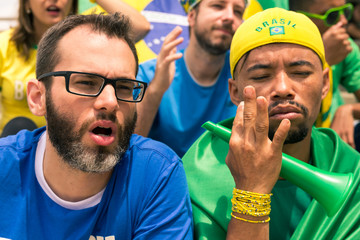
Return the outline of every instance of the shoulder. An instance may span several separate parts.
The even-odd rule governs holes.
[[[337,170],[340,172],[345,169],[349,171],[353,171],[357,167],[360,160],[360,154],[348,144],[344,142],[336,132],[330,128],[317,128],[313,127],[311,139],[312,139],[312,148],[315,159],[321,160],[317,162],[321,166],[326,166],[325,169]]]
[[[151,59],[144,62],[139,65],[139,68],[143,70],[144,71],[148,71],[152,70],[154,71],[156,66],[157,60],[157,58],[153,58],[155,59]]]
[[[358,45],[350,38],[349,39],[352,48],[352,50],[341,63],[346,64],[348,64],[350,62],[354,63],[354,61],[359,61],[360,59],[360,50]]]
[[[0,50],[2,51],[6,51],[6,49],[8,49],[10,45],[10,39],[12,35],[13,31],[13,29],[9,29],[9,30],[4,31],[0,33]]]
[[[1,42],[5,41],[9,41],[12,35],[13,31],[13,29],[10,29],[0,32],[0,40]]]
[[[144,159],[141,161],[150,161],[154,164],[159,164],[168,166],[173,165],[182,164],[180,159],[176,153],[169,147],[163,143],[149,138],[143,137],[139,135],[133,134],[130,143],[129,150],[133,157],[139,159],[139,158]]]
[[[45,127],[31,132],[26,130],[20,131],[17,135],[13,135],[6,137],[0,139],[0,161],[1,169],[0,180],[4,185],[4,181],[7,184],[19,184],[20,175],[25,173],[25,175],[30,163],[34,161],[34,157],[36,150],[38,141],[41,135],[45,131]]]
[[[12,154],[17,155],[28,151],[34,147],[34,145],[36,146],[39,139],[42,134],[45,130],[45,127],[32,131],[23,130],[18,133],[19,134],[7,136],[9,137],[0,138],[0,159],[5,158],[10,154],[11,155]]]
[[[340,144],[341,146],[342,144],[342,143],[341,139],[336,132],[332,129],[331,128],[313,127],[312,129],[311,138],[317,148],[318,146],[316,145],[325,145],[328,147],[332,146],[333,147]]]

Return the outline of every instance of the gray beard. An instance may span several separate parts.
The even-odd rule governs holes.
[[[95,173],[103,173],[112,170],[119,161],[120,161],[123,154],[128,148],[131,136],[134,131],[137,115],[135,111],[133,118],[126,119],[124,126],[121,126],[117,123],[115,115],[110,115],[100,114],[96,119],[104,119],[114,121],[118,126],[118,144],[114,147],[110,148],[105,146],[88,147],[81,143],[81,138],[87,130],[90,123],[84,123],[78,132],[74,131],[75,121],[71,116],[66,116],[57,112],[50,97],[47,93],[46,97],[47,107],[47,129],[50,141],[63,160],[73,168],[84,172]]]

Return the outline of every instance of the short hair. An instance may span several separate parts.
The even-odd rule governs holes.
[[[40,42],[38,47],[36,67],[36,77],[38,78],[43,74],[53,71],[53,70],[60,60],[61,52],[56,51],[59,42],[64,36],[66,34],[77,27],[83,25],[90,26],[94,32],[103,33],[109,37],[115,37],[120,39],[124,39],[130,48],[134,56],[136,64],[135,75],[137,75],[139,62],[134,42],[130,35],[131,27],[129,18],[119,13],[107,15],[102,14],[80,15],[73,15],[66,18],[62,21],[56,24],[46,31]],[[50,87],[51,81],[44,81],[46,88]]]

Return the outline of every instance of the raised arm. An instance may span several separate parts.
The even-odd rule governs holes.
[[[229,150],[226,161],[235,182],[235,189],[248,191],[250,195],[257,196],[261,194],[268,198],[279,176],[281,168],[282,152],[282,147],[290,127],[290,121],[286,119],[282,121],[272,141],[268,138],[269,121],[268,118],[268,103],[264,97],[256,97],[255,89],[249,86],[244,88],[244,95],[245,101],[240,103],[233,123],[232,132],[229,144]],[[269,239],[269,218],[268,214],[257,216],[254,213],[249,215],[233,211],[231,220],[228,226],[227,239]],[[269,210],[269,206],[264,203],[265,209],[264,213]]]
[[[150,30],[150,24],[144,16],[139,11],[128,4],[121,0],[96,0],[96,3],[104,9],[107,13],[111,13],[120,12],[128,16],[131,20],[133,28],[134,39],[136,42],[144,38],[146,35]]]
[[[146,92],[143,101],[137,104],[138,118],[135,133],[139,134],[143,136],[147,136],[150,130],[159,107],[164,93],[168,89],[172,82],[174,77],[175,71],[175,60],[176,60],[182,57],[182,53],[178,53],[176,48],[183,40],[183,38],[178,36],[181,34],[182,30],[180,27],[175,27],[166,37],[163,44],[159,54],[157,60],[154,78],[150,83]]]

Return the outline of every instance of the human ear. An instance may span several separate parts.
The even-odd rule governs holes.
[[[190,29],[191,28],[195,25],[196,12],[193,8],[192,11],[191,9],[187,16],[188,21],[189,25]]]
[[[231,78],[229,78],[228,81],[228,88],[231,100],[237,107],[241,101],[240,98],[240,93],[239,88],[235,80]]]
[[[322,101],[325,98],[330,89],[332,89],[332,73],[331,73],[329,68],[328,67],[323,70],[323,79],[322,96]]]
[[[45,87],[43,83],[35,79],[32,79],[28,82],[27,87],[27,99],[30,111],[35,115],[38,116],[45,116],[46,112],[45,90]]]

